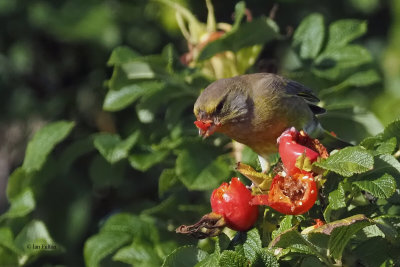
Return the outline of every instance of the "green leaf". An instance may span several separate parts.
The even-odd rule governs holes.
[[[330,253],[335,259],[341,259],[343,251],[347,244],[350,240],[354,234],[363,228],[371,224],[369,221],[362,221],[358,222],[354,222],[349,225],[344,226],[336,228],[332,231],[330,239],[328,245]]]
[[[256,188],[258,188],[264,191],[268,191],[272,182],[272,177],[268,176],[268,174],[254,170],[250,165],[245,164],[241,162],[238,162],[236,166],[235,170],[244,176],[252,182]]]
[[[346,205],[345,190],[342,182],[339,184],[337,189],[329,193],[329,205],[331,209],[335,210],[346,207]]]
[[[325,253],[328,247],[329,236],[321,233],[317,233],[313,232],[315,228],[315,226],[310,226],[302,231],[302,235],[305,236],[306,236],[307,240],[311,242],[313,245],[317,247],[319,251],[324,251]]]
[[[60,173],[67,173],[70,169],[73,163],[80,157],[94,150],[93,139],[93,135],[88,135],[90,136],[84,136],[86,137],[73,141],[64,151],[63,149],[62,153],[57,161],[62,162],[61,166],[58,167],[61,168]]]
[[[368,136],[373,135],[379,134],[383,130],[383,126],[376,116],[372,113],[368,111],[351,106],[343,105],[337,104],[339,105],[330,106],[326,107],[327,113],[320,117],[320,121],[324,128],[336,132],[341,139],[348,141],[352,141],[357,143]]]
[[[120,137],[117,134],[101,133],[94,136],[94,145],[106,160],[112,164],[121,160],[127,157],[130,149],[134,146],[138,139],[140,132],[136,131],[126,139],[122,141]]]
[[[379,75],[376,70],[372,69],[369,70],[363,71],[361,71],[356,73],[348,77],[343,83],[347,86],[352,86],[359,87],[371,85],[376,83],[380,81],[381,80]]]
[[[280,265],[277,259],[272,253],[268,252],[264,249],[263,249],[256,255],[258,256],[255,261],[251,266],[254,267],[262,267],[266,266],[271,267],[279,267]]]
[[[204,190],[216,188],[222,180],[226,179],[230,174],[230,157],[226,155],[223,155],[216,158],[211,157],[212,154],[206,149],[200,147],[196,150],[189,149],[181,151],[178,155],[176,162],[176,173],[183,184],[190,190]]]
[[[163,196],[165,192],[166,192],[176,184],[178,183],[177,175],[176,174],[175,169],[164,169],[161,174],[159,179],[158,188],[159,196]]]
[[[269,245],[269,248],[280,248],[287,249],[292,252],[295,253],[318,256],[318,252],[316,248],[313,244],[309,242],[297,231],[296,227],[295,227],[283,232],[273,239]],[[277,250],[279,251],[278,257],[282,251]]]
[[[344,81],[339,84],[329,88],[320,91],[319,97],[323,97],[329,94],[332,94],[344,91],[346,88],[353,87],[362,87],[371,85],[379,82],[381,79],[376,70],[370,69],[371,70],[361,71],[351,75],[344,80]]]
[[[347,147],[337,152],[329,157],[325,160],[319,162],[313,163],[317,166],[324,169],[332,171],[346,177],[349,177],[356,173],[362,173],[372,169],[374,162],[373,157],[370,152],[358,146],[352,147]]]
[[[219,262],[219,266],[224,267],[246,267],[248,266],[248,262],[246,258],[240,254],[234,251],[226,250],[221,253],[221,254]]]
[[[0,220],[6,218],[15,218],[22,217],[28,214],[35,209],[36,204],[35,201],[34,196],[31,189],[28,187],[18,195],[12,198],[11,203],[11,205],[8,211],[0,216]]]
[[[170,62],[167,61],[172,58],[167,56],[168,52],[166,54],[162,54],[152,55],[140,58],[122,65],[122,69],[125,73],[127,78],[131,80],[135,80],[152,79],[162,75],[163,79],[167,77],[164,77],[171,74],[167,71],[171,71],[171,67]]]
[[[367,137],[361,141],[359,145],[369,150],[374,150],[378,143],[380,143],[382,140],[382,136],[379,134],[375,136],[371,136]]]
[[[184,246],[176,249],[170,254],[166,257],[163,264],[161,265],[164,267],[175,267],[179,266],[184,267],[190,267],[194,266],[199,262],[206,258],[208,254],[205,252],[193,246]]]
[[[293,221],[292,223],[294,216],[292,215],[286,215],[281,221],[279,225],[279,228],[273,231],[272,234],[272,239],[274,239],[280,234],[288,230],[293,227]]]
[[[382,136],[384,140],[394,137],[396,137],[398,145],[399,143],[400,145],[400,120],[396,120],[385,127],[383,134],[383,136]]]
[[[161,265],[162,262],[157,253],[153,244],[147,244],[140,241],[136,242],[135,241],[130,246],[123,247],[117,251],[113,257],[113,260],[123,262],[135,266],[149,266],[147,267],[153,266],[157,267]]]
[[[393,138],[388,139],[385,141],[378,143],[378,147],[376,148],[376,152],[379,154],[392,154],[395,150],[397,146],[397,140],[395,137],[391,137]]]
[[[114,232],[119,232],[128,233],[132,235],[134,235],[137,231],[136,227],[139,225],[139,230],[141,227],[141,222],[139,218],[138,217],[128,213],[119,213],[114,215],[109,218],[108,219],[101,229],[101,231]]]
[[[7,199],[10,201],[15,198],[19,195],[28,187],[29,187],[32,177],[32,175],[26,173],[26,171],[21,167],[19,167],[13,171],[8,180],[6,193],[7,195]]]
[[[325,267],[326,265],[327,264],[323,264],[318,258],[314,257],[305,257],[302,261],[300,267]]]
[[[385,237],[385,235],[383,231],[381,230],[380,229],[377,225],[373,224],[368,226],[367,226],[362,229],[363,235],[368,238],[377,237]],[[374,220],[373,222],[375,222]]]
[[[152,243],[157,243],[159,239],[158,235],[158,231],[152,218],[147,216],[135,216],[131,214],[127,213],[120,213],[116,214],[109,218],[101,229],[101,233],[106,232],[120,232],[135,238],[136,239],[146,240]]]
[[[219,256],[220,254],[223,250],[227,250],[231,243],[231,239],[227,235],[222,232],[217,238],[217,241],[215,243],[215,252],[217,252]]]
[[[220,257],[219,253],[215,253],[217,252],[214,253],[207,256],[202,260],[195,265],[195,267],[212,267],[219,266],[219,261]]]
[[[258,159],[258,155],[252,150],[249,147],[245,146],[242,151],[242,157],[240,163],[243,163],[252,166],[257,166],[258,163],[259,165]]]
[[[354,234],[363,228],[372,224],[368,218],[361,214],[359,214],[340,220],[329,223],[315,229],[311,232],[318,233],[322,233],[330,236],[328,244],[328,250],[331,256],[332,256],[336,259],[340,260],[344,249]]]
[[[109,186],[117,187],[121,184],[124,177],[125,164],[113,164],[113,165],[108,162],[102,157],[100,155],[96,155],[92,160],[89,167],[89,175],[91,180],[96,188],[111,187]]]
[[[237,71],[239,74],[246,73],[247,70],[255,64],[264,46],[260,45],[252,45],[254,46],[245,47],[236,52],[236,60],[235,64],[236,64]],[[223,73],[226,73],[226,69],[225,72]]]
[[[364,180],[368,179],[372,180],[384,175],[384,174],[388,174],[392,176],[396,181],[397,184],[400,184],[400,162],[393,156],[389,154],[381,154],[383,155],[379,155],[375,156],[375,165],[373,170],[362,175],[362,177]]]
[[[12,267],[17,266],[21,266],[19,263],[18,259],[18,255],[11,251],[7,248],[2,246],[0,246],[0,266],[8,266]]]
[[[119,232],[115,231],[116,232],[103,232],[99,234],[92,236],[86,240],[84,247],[84,257],[86,266],[94,267],[99,266],[101,261],[106,257],[114,252],[119,248],[131,240],[131,236],[128,234],[123,232]]]
[[[346,74],[350,74],[354,68],[361,66],[372,61],[372,57],[368,50],[361,46],[357,45],[350,45],[342,47],[332,50],[327,50],[320,54],[316,59],[313,66],[312,71],[315,75],[319,77],[324,78],[331,80],[335,80]]]
[[[395,192],[396,188],[396,182],[394,178],[390,175],[389,174],[385,174],[382,176],[374,180],[364,180],[352,182],[361,189],[366,191],[370,193],[374,196],[380,198],[389,198]]]
[[[387,239],[391,242],[397,242],[395,241],[400,235],[400,216],[390,215],[383,215],[373,219],[374,223],[376,223],[376,225],[385,235],[386,239]]]
[[[178,213],[171,214],[170,210],[176,210],[179,205],[181,204],[177,198],[176,195],[172,194],[167,198],[163,200],[159,203],[146,209],[142,210],[141,214],[144,215],[165,215],[171,219],[178,218],[180,218]]]
[[[141,97],[156,92],[164,87],[164,83],[160,82],[150,81],[148,82],[144,82],[127,85],[118,90],[109,90],[105,97],[103,105],[103,109],[107,111],[111,111],[113,112],[121,110],[127,107],[136,100]]]
[[[24,254],[20,259],[20,265],[24,265],[31,257],[33,258],[39,254],[46,253],[59,253],[64,251],[64,248],[55,242],[50,235],[45,224],[41,221],[33,220],[27,224],[15,238],[15,244]]]
[[[388,243],[383,239],[379,237],[374,237],[376,238],[371,238],[360,244],[353,250],[354,254],[364,266],[389,266],[394,265],[382,265],[390,256],[390,247]]]
[[[22,252],[19,248],[15,246],[13,234],[10,228],[6,227],[1,227],[0,230],[0,247],[3,246],[3,247],[8,249],[16,254],[22,254]]]
[[[365,34],[367,30],[367,23],[364,21],[353,19],[345,19],[339,20],[334,22],[330,24],[329,29],[329,34],[327,46],[326,50],[334,49],[338,47],[342,47],[357,38]]]
[[[139,54],[128,47],[124,46],[119,46],[121,47],[118,47],[113,50],[108,62],[107,61],[107,65],[111,66],[120,65],[131,62],[132,61],[136,59],[141,56]]]
[[[259,234],[257,228],[254,228],[249,231],[245,232],[240,232],[238,233],[238,237],[235,237],[236,241],[240,244],[235,245],[235,251],[246,257],[246,259],[252,263],[257,259],[258,255],[258,254],[261,250],[262,246],[261,239]]]
[[[28,144],[24,161],[22,167],[28,172],[37,171],[41,169],[47,158],[47,157],[56,145],[60,142],[65,139],[74,127],[74,122],[60,121],[52,123],[45,126],[36,132],[32,140]]]
[[[127,75],[126,74],[121,67],[117,66],[115,66],[111,77],[107,82],[107,84],[110,90],[118,91],[119,90],[127,86],[131,85],[132,81],[128,79]]]
[[[377,167],[377,170],[381,169],[386,168],[389,166],[393,169],[392,172],[395,171],[394,174],[394,175],[398,176],[399,173],[400,175],[400,162],[394,156],[387,154],[382,154],[384,155],[379,155],[378,158],[380,160],[386,164],[386,166],[376,166],[380,168],[378,169]]]
[[[233,29],[225,34],[220,38],[215,41],[208,43],[200,53],[198,60],[201,61],[208,59],[215,55],[224,51],[230,51],[237,52],[243,48],[259,44],[264,44],[280,37],[276,29],[273,25],[272,27],[273,22],[269,19],[264,17],[258,17],[260,18],[253,19],[253,21],[241,24],[237,29]]]
[[[324,25],[324,19],[322,15],[318,13],[315,13],[310,15],[303,19],[301,23],[296,30],[293,37],[293,46],[299,47],[299,53],[301,58],[306,59],[311,59],[316,57],[320,51],[323,43],[325,30]]]
[[[140,171],[144,172],[146,171],[155,165],[161,162],[168,156],[169,152],[170,151],[164,150],[160,150],[158,151],[147,152],[139,153],[135,153],[130,155],[129,157],[129,161],[132,167]]]
[[[152,68],[152,67],[148,62],[144,61],[132,61],[130,62],[122,65],[122,68],[127,75],[128,79],[150,79],[155,77],[155,73]]]

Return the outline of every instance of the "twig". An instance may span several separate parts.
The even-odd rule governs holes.
[[[278,4],[274,4],[269,13],[269,18],[273,20],[275,19],[277,11],[278,11],[279,6]]]

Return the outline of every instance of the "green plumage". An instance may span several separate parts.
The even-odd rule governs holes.
[[[304,130],[313,137],[329,141],[329,148],[342,147],[348,144],[330,135],[321,127],[315,115],[326,112],[323,108],[316,105],[319,101],[315,94],[306,86],[274,74],[264,73],[256,73],[219,80],[209,85],[198,98],[194,107],[194,112],[198,120],[211,121],[218,126],[217,131],[225,134],[235,140],[248,146],[264,158],[269,154],[277,151],[276,140],[285,129],[292,127]]]

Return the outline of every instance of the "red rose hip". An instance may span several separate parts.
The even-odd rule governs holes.
[[[303,172],[289,176],[283,177],[279,175],[276,175],[273,180],[268,195],[258,195],[254,197],[251,203],[254,205],[267,205],[279,212],[284,214],[297,215],[307,212],[316,202],[318,195],[318,191],[316,183],[313,177],[312,173]]]
[[[279,146],[279,153],[283,164],[287,172],[287,174],[292,175],[301,171],[296,166],[296,162],[299,156],[303,154],[309,159],[311,163],[317,160],[319,153],[315,151],[300,143],[299,140],[302,136],[293,128],[288,130],[287,130],[280,136],[278,140]],[[305,137],[302,138],[306,139]]]
[[[253,197],[250,190],[237,178],[232,178],[230,184],[224,183],[219,187],[213,191],[210,199],[213,212],[222,215],[228,227],[234,230],[241,231],[245,231],[251,228],[257,220],[258,214],[258,207],[249,204]]]

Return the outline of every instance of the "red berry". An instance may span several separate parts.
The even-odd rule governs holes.
[[[304,172],[302,173],[298,173],[291,176],[283,177],[279,175],[276,175],[273,180],[268,195],[259,195],[255,196],[250,204],[257,205],[267,205],[279,212],[285,214],[298,215],[307,212],[314,204],[317,199],[318,191],[315,181],[311,173]]]
[[[287,172],[287,174],[292,175],[301,171],[296,167],[296,159],[303,154],[308,157],[311,163],[317,160],[319,153],[303,145],[298,142],[301,136],[299,132],[298,132],[294,128],[287,130],[280,136],[278,140],[279,144],[279,153],[283,164]]]
[[[211,125],[211,123],[209,122],[205,122],[198,120],[193,123],[197,126],[196,127],[203,131],[207,131]]]
[[[320,219],[314,219],[315,224],[313,225],[315,229],[316,228],[317,228],[322,226],[326,223]]]
[[[219,187],[213,191],[210,199],[213,212],[222,215],[228,227],[234,230],[241,231],[245,231],[251,228],[257,220],[258,214],[258,210],[257,206],[250,205],[250,202],[253,197],[250,190],[246,188],[244,184],[237,178],[232,178],[230,184],[224,183]]]

